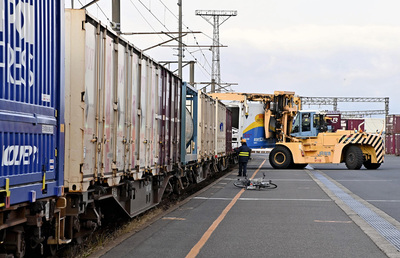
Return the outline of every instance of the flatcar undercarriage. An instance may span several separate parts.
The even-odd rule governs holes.
[[[21,204],[1,213],[0,238],[0,257],[21,257],[43,255],[54,255],[60,246],[70,243],[73,239],[78,242],[102,226],[102,220],[116,214],[123,214],[128,218],[134,217],[156,206],[165,198],[170,198],[172,194],[179,195],[208,178],[224,171],[231,165],[235,163],[234,155],[227,157],[188,164],[184,166],[176,166],[169,172],[165,171],[156,176],[146,172],[141,180],[134,180],[130,177],[123,177],[118,185],[109,187],[106,180],[99,180],[92,183],[89,190],[82,193],[66,191],[65,197],[60,197],[56,199],[46,199],[31,203]]]

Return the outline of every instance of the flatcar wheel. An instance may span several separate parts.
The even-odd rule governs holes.
[[[51,245],[45,244],[45,255],[48,256],[52,257],[56,256],[57,252],[57,245]]]
[[[16,227],[9,231],[7,231],[6,236],[4,242],[5,248],[6,246],[6,251],[10,251],[14,252],[14,257],[21,258],[19,257],[24,257],[26,252],[26,245],[24,228],[21,226],[16,226]]]

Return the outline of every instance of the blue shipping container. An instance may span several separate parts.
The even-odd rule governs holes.
[[[0,207],[6,207],[13,204],[30,201],[51,196],[60,196],[62,192],[63,181],[64,137],[64,63],[64,1],[54,0],[0,0],[0,169]]]

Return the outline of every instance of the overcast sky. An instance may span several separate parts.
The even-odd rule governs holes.
[[[400,114],[400,17],[398,13],[400,9],[400,0],[338,0],[332,1],[310,0],[250,0],[246,1],[230,0],[206,0],[196,1],[182,0],[184,28],[205,33],[185,36],[184,43],[191,44],[212,45],[213,27],[201,17],[195,15],[195,10],[237,10],[238,15],[227,20],[220,28],[220,43],[229,47],[221,48],[221,81],[226,82],[239,83],[232,88],[238,92],[272,93],[276,90],[294,91],[301,96],[322,96],[333,97],[337,96],[360,97],[390,97],[390,114]],[[177,0],[122,0],[121,25],[123,32],[154,31],[177,31],[178,27],[177,15],[178,11]],[[207,48],[189,48],[185,53],[185,60],[197,60],[195,80],[199,82],[210,81],[211,67],[211,51]],[[143,49],[168,39],[168,36],[132,36],[126,38],[139,48]],[[87,10],[105,22],[111,18],[111,0],[99,0],[98,6],[94,5]],[[168,60],[176,60],[177,51],[167,47],[159,47],[145,53],[159,61]],[[356,104],[339,104],[339,110],[371,110],[384,109],[384,103],[363,105]],[[74,1],[75,8],[79,8],[89,0]],[[188,80],[189,70],[184,68],[184,80]],[[71,7],[71,1],[66,0],[66,6]]]

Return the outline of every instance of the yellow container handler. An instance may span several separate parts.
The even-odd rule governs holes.
[[[316,111],[306,111],[302,110],[297,112],[292,124],[287,124],[290,126],[289,130],[283,129],[282,132],[290,131],[290,135],[283,135],[283,141],[276,144],[275,148],[270,152],[269,159],[271,166],[277,169],[287,169],[294,168],[300,169],[305,167],[311,163],[317,164],[328,163],[345,163],[347,168],[355,170],[360,169],[363,164],[366,169],[377,169],[384,161],[384,143],[381,134],[370,134],[357,130],[339,130],[335,132],[330,132],[329,118],[324,112]]]

